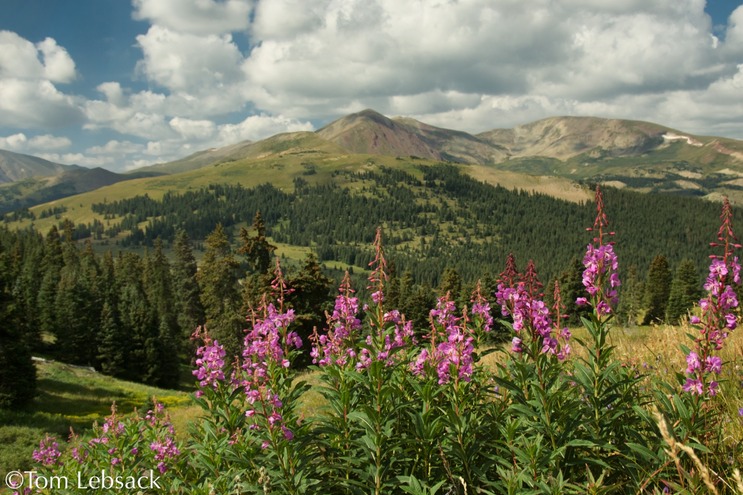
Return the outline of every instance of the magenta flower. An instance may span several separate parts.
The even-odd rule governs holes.
[[[40,463],[44,466],[52,466],[58,463],[58,460],[61,455],[58,444],[54,438],[50,436],[47,436],[40,441],[39,448],[38,450],[34,450],[32,456],[35,461]]]
[[[420,376],[426,376],[428,370],[435,370],[440,385],[446,384],[453,380],[469,382],[473,373],[474,340],[465,318],[460,318],[455,315],[456,309],[455,303],[449,299],[450,295],[446,295],[438,299],[436,308],[430,311],[431,319],[434,324],[428,349],[423,349],[417,358],[410,366],[413,373]],[[436,340],[440,331],[447,337],[440,341]]]
[[[617,289],[621,284],[617,273],[618,269],[618,259],[613,247],[613,243],[606,243],[604,239],[605,234],[610,236],[614,233],[604,231],[608,226],[608,220],[604,210],[603,197],[600,189],[597,185],[596,192],[596,202],[597,214],[593,227],[586,230],[595,232],[593,243],[588,245],[583,261],[585,269],[582,278],[582,282],[590,298],[580,297],[576,300],[576,304],[580,306],[590,304],[598,317],[611,315],[618,302],[618,294]]]
[[[713,353],[721,350],[730,330],[737,328],[737,317],[734,310],[740,305],[732,285],[740,283],[740,264],[737,256],[733,256],[733,250],[741,247],[734,234],[732,224],[732,209],[726,197],[723,203],[720,228],[717,234],[718,243],[710,243],[714,247],[723,247],[722,255],[713,254],[709,269],[709,274],[704,285],[707,295],[699,301],[701,316],[690,317],[690,323],[699,328],[699,336],[695,341],[696,349],[687,355],[687,380],[682,390],[697,395],[703,395],[705,390],[711,397],[718,393],[718,383],[713,380],[707,382],[711,375],[721,374],[722,360]]]
[[[218,387],[218,383],[222,382],[225,378],[224,371],[225,361],[224,363],[225,351],[218,341],[214,341],[198,348],[197,350],[196,369],[192,373],[199,382],[199,387],[204,388],[211,387],[215,389]]]

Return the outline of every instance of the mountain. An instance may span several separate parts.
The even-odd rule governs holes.
[[[56,163],[37,157],[13,152],[5,150],[0,150],[0,184],[5,183],[13,182],[34,177],[44,177],[57,175],[66,171],[82,168],[75,165],[70,166]]]
[[[510,129],[496,129],[476,135],[481,139],[506,149],[509,157],[527,157],[534,156],[555,158],[559,160],[566,160],[584,153],[599,153],[603,151],[613,156],[641,155],[663,146],[665,142],[664,135],[677,132],[662,126],[646,122],[588,117],[552,117]]]
[[[45,203],[90,191],[119,182],[145,177],[154,177],[156,173],[148,171],[139,171],[132,174],[118,174],[99,167],[91,169],[85,167],[60,165],[61,169],[58,173],[44,177],[34,176],[0,185],[0,214]],[[33,163],[36,157],[27,156],[28,162]],[[42,167],[36,170],[44,170]]]
[[[178,173],[248,159],[259,159],[274,153],[300,153],[304,149],[322,149],[326,153],[345,153],[419,159],[486,166],[489,171],[479,169],[476,175],[487,177],[510,175],[517,182],[529,182],[525,177],[560,177],[572,181],[600,182],[617,187],[627,187],[645,192],[661,192],[717,198],[721,195],[743,198],[743,142],[724,138],[698,136],[649,122],[591,117],[553,117],[508,129],[496,129],[476,134],[437,127],[406,117],[390,118],[370,109],[339,118],[313,133],[286,133],[257,142],[242,142],[227,147],[202,151],[173,162],[151,166],[147,170],[165,173]]]
[[[225,161],[230,161],[242,156],[242,151],[251,145],[251,141],[243,141],[232,145],[221,148],[213,148],[196,152],[184,158],[170,162],[157,164],[145,168],[149,171],[170,174],[190,171],[198,169],[202,167]]]
[[[435,160],[463,163],[495,163],[505,159],[507,155],[499,145],[486,142],[468,133],[435,127],[410,118],[401,117],[393,119],[388,118],[372,110],[368,109],[361,112],[349,115],[337,120],[317,131],[319,136],[332,142],[353,153],[386,155],[406,157],[410,156]]]

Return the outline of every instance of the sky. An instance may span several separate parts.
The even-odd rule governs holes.
[[[200,150],[269,137],[278,133],[317,129],[341,116],[370,107],[388,116],[408,116],[436,126],[476,133],[498,128],[508,128],[551,116],[568,115],[647,120],[690,133],[743,139],[743,0],[332,0],[3,0],[0,4],[0,149],[38,156],[56,162],[123,171],[180,158]]]

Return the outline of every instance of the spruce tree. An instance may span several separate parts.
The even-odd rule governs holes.
[[[153,314],[152,319],[158,322],[157,332],[153,332],[145,342],[148,372],[145,378],[146,382],[162,386],[173,387],[177,385],[179,374],[179,342],[180,332],[176,319],[170,265],[164,253],[162,240],[158,238],[155,242],[153,251],[146,259],[144,274],[144,284]]]
[[[230,357],[237,355],[240,351],[244,318],[239,315],[240,297],[237,273],[239,266],[233,255],[229,241],[222,225],[218,224],[216,228],[205,240],[205,251],[197,278],[201,292],[201,299],[206,318],[206,326],[212,338],[218,340],[225,348]]]
[[[667,306],[669,299],[672,279],[672,275],[667,258],[663,255],[657,255],[650,264],[648,271],[645,288],[645,295],[646,311],[643,321],[643,325],[662,322],[665,320]]]
[[[104,374],[120,378],[126,377],[126,336],[124,335],[122,326],[119,322],[114,308],[106,301],[101,312],[99,338],[96,357],[100,368]]]
[[[61,239],[57,227],[53,226],[47,234],[44,244],[44,254],[42,259],[41,268],[42,278],[38,296],[38,301],[39,323],[41,334],[47,334],[56,335],[59,327],[59,320],[56,313],[56,301],[58,288],[60,280],[60,273],[64,263],[63,259]]]
[[[630,265],[626,272],[626,274],[622,279],[622,285],[620,289],[620,296],[617,311],[618,320],[623,324],[629,326],[638,324],[638,318],[644,305],[644,282],[640,279],[636,265]]]
[[[442,274],[442,281],[437,291],[440,297],[444,297],[447,293],[450,294],[450,299],[454,301],[459,305],[462,301],[462,280],[460,275],[455,268],[447,267]]]
[[[696,303],[702,296],[702,292],[699,277],[695,263],[689,259],[683,259],[676,270],[671,286],[666,315],[666,320],[671,324],[678,324],[680,320]]]
[[[0,328],[0,408],[7,408],[25,405],[33,399],[36,389],[36,371],[31,356],[31,339],[23,333],[22,327],[19,323],[22,317],[13,299],[11,291],[12,283],[7,253],[0,247],[0,320],[2,324]]]
[[[332,311],[332,303],[331,288],[333,284],[332,280],[324,274],[314,254],[310,253],[306,256],[302,269],[293,277],[289,278],[288,285],[292,291],[287,297],[287,301],[295,311],[294,329],[302,339],[304,348],[308,349],[309,336],[313,334],[313,328],[322,329],[326,322],[326,311]],[[309,356],[306,352],[304,357]]]
[[[176,235],[173,247],[174,255],[174,261],[172,266],[173,282],[173,290],[175,301],[175,307],[178,325],[184,342],[193,334],[197,327],[204,324],[205,320],[204,310],[200,298],[200,291],[197,279],[197,264],[191,248],[189,237],[184,230],[180,230]],[[191,350],[190,346],[186,345],[184,350]]]

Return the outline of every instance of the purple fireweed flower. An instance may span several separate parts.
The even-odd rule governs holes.
[[[699,328],[699,337],[695,340],[696,348],[687,355],[687,383],[682,387],[685,392],[703,396],[705,390],[711,396],[717,395],[719,385],[710,377],[721,373],[722,359],[713,353],[721,350],[728,335],[728,331],[737,328],[737,317],[735,310],[740,305],[732,284],[740,284],[740,273],[741,269],[738,257],[733,255],[733,250],[742,247],[737,242],[732,225],[732,209],[727,198],[724,199],[721,216],[721,225],[716,236],[719,242],[711,243],[711,247],[723,247],[722,255],[713,254],[709,269],[709,273],[704,285],[707,295],[699,301],[701,315],[690,317],[690,323]]]
[[[716,374],[721,374],[722,361],[719,356],[708,356],[705,361],[705,371],[712,372]]]
[[[613,235],[613,232],[604,232],[608,225],[608,220],[604,210],[603,196],[599,187],[597,186],[595,195],[597,214],[593,227],[586,230],[596,233],[592,244],[588,244],[583,261],[585,269],[582,276],[582,283],[590,297],[579,297],[575,302],[580,306],[590,304],[598,317],[611,315],[618,302],[618,294],[617,289],[621,284],[617,273],[618,269],[618,259],[613,247],[613,243],[606,243],[603,237]]]
[[[58,463],[58,460],[61,455],[58,444],[54,438],[50,436],[47,436],[40,441],[39,448],[38,450],[34,450],[32,456],[35,461],[40,463],[44,466],[52,466]]]
[[[701,368],[701,362],[697,353],[691,352],[686,356],[687,366],[687,374],[692,374],[697,370]]]
[[[688,378],[686,382],[682,387],[684,391],[693,394],[699,395],[703,395],[704,388],[701,380]]]
[[[537,353],[553,354],[564,360],[570,348],[560,349],[553,332],[557,331],[558,335],[563,331],[554,327],[549,308],[544,302],[531,296],[524,283],[520,282],[516,287],[512,288],[500,284],[496,293],[496,302],[501,305],[501,311],[504,316],[511,316],[513,320],[513,329],[519,336],[512,341],[512,351],[516,353],[522,353],[526,351]],[[532,342],[538,344],[537,350],[530,350]]]
[[[488,332],[492,331],[493,321],[490,305],[486,298],[482,294],[481,282],[478,280],[474,291],[473,292],[471,300],[472,304],[471,313],[476,322],[479,322],[483,331]]]
[[[192,373],[199,382],[199,387],[204,388],[211,387],[216,389],[219,383],[225,379],[224,371],[225,361],[224,363],[225,349],[215,340],[209,344],[202,346],[197,349],[197,358],[195,363],[197,367]]]
[[[430,311],[430,316],[433,327],[431,338],[428,348],[424,348],[414,362],[410,364],[411,371],[417,375],[426,376],[428,368],[435,370],[440,386],[453,381],[470,381],[473,371],[474,339],[468,326],[466,317],[459,318],[455,316],[456,306],[454,302],[449,299],[449,294],[438,299],[436,308]],[[440,341],[436,339],[442,330],[446,337]]]

